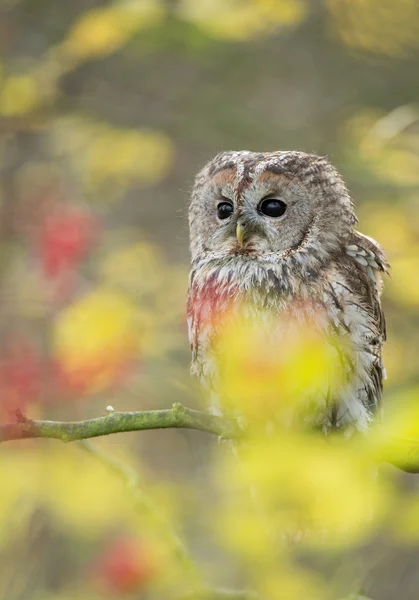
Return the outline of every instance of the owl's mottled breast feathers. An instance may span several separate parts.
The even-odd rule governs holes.
[[[353,229],[357,222],[352,201],[341,177],[325,158],[298,152],[255,153],[244,151],[221,153],[205,166],[196,178],[189,214],[192,263],[188,303],[188,315],[193,358],[192,369],[207,386],[216,385],[217,375],[214,371],[213,348],[222,315],[244,301],[253,307],[252,317],[256,323],[263,311],[269,311],[273,318],[287,312],[298,316],[299,307],[315,305],[325,317],[320,325],[327,333],[334,332],[351,342],[352,356],[347,371],[347,380],[335,402],[339,409],[333,411],[334,426],[355,425],[359,430],[367,427],[381,398],[384,369],[381,358],[381,348],[385,338],[385,324],[380,301],[382,285],[381,275],[388,267],[384,253],[378,243]],[[281,203],[283,213],[277,218],[264,215],[261,205],[266,199]],[[229,203],[232,215],[217,217],[219,203]],[[331,420],[326,400],[316,399],[323,407],[319,413],[325,421]]]

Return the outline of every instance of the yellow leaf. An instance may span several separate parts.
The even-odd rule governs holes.
[[[347,442],[326,440],[313,434],[281,431],[280,434],[252,437],[251,442],[237,449],[240,465],[236,457],[219,465],[217,476],[222,490],[227,499],[228,517],[222,516],[223,539],[247,558],[254,548],[254,557],[262,558],[264,538],[266,555],[270,556],[269,532],[265,524],[270,523],[274,530],[282,534],[302,537],[305,545],[312,548],[324,546],[350,546],[365,538],[384,514],[388,503],[389,491],[385,484],[380,485],[372,478],[372,465],[360,445]],[[248,538],[245,524],[257,504],[264,507],[266,522],[256,532],[250,527]]]
[[[413,127],[419,120],[419,113],[416,107],[412,105],[402,105],[387,113],[377,111],[363,110],[348,120],[344,128],[344,134],[364,165],[383,181],[387,181],[396,186],[416,186],[419,182],[419,137]]]
[[[81,450],[69,448],[62,449],[54,448],[54,452],[48,452],[42,458],[39,484],[41,500],[52,514],[61,528],[89,538],[106,528],[134,517],[134,510],[131,499],[127,493],[123,482],[109,469],[93,458],[83,455]]]
[[[33,448],[28,452],[20,448],[13,452],[9,447],[0,452],[0,476],[2,483],[2,488],[0,496],[0,546],[7,544],[11,540],[15,540],[20,532],[24,531],[36,505],[39,476],[39,472],[37,468],[37,454]]]
[[[152,25],[164,15],[162,4],[159,0],[140,0],[136,2],[122,2],[106,7],[97,8],[84,13],[74,24],[62,46],[62,51],[68,56],[77,60],[105,56],[114,52],[124,44],[135,31]]]
[[[411,440],[419,440],[419,408],[417,400],[419,390],[417,386],[411,388],[405,392],[399,394],[392,400],[387,409],[383,427],[384,435],[386,439],[397,438]]]
[[[370,201],[358,210],[361,231],[373,237],[379,241],[390,255],[390,260],[393,266],[394,255],[399,256],[405,254],[411,254],[412,247],[415,243],[415,235],[411,227],[411,222],[408,215],[404,210],[403,205],[385,204],[379,201]]]
[[[39,91],[35,79],[28,75],[22,75],[18,76],[12,76],[6,79],[0,93],[0,113],[5,116],[13,116],[25,114],[35,108],[38,102],[39,96]]]
[[[309,397],[316,393],[323,397],[341,383],[341,365],[337,348],[337,341],[333,344],[322,335],[311,322],[304,329],[287,315],[281,318],[267,312],[263,319],[259,319],[256,324],[252,317],[244,309],[236,315],[230,315],[223,324],[216,325],[220,332],[217,342],[217,356],[219,360],[221,399],[225,407],[245,417],[253,424],[263,424],[270,420],[283,424],[295,421],[298,413],[300,421],[304,421],[300,413],[309,410]],[[278,348],[286,348],[286,352],[278,351]]]
[[[152,185],[166,175],[171,167],[173,160],[174,150],[172,141],[162,132],[144,129],[119,129],[102,122],[67,117],[54,121],[53,134],[54,149],[59,156],[65,155],[73,164],[86,188],[96,198],[102,200],[117,199],[126,188],[141,184]]]
[[[233,0],[190,0],[184,0],[180,3],[178,11],[181,17],[194,22],[198,24],[212,35],[216,37],[240,41],[252,38],[262,33],[269,33],[279,26],[294,26],[300,23],[306,14],[307,4],[302,0],[244,0],[240,2]]]
[[[114,285],[120,285],[129,289],[133,289],[146,294],[158,292],[159,288],[161,289],[170,274],[167,268],[164,264],[158,249],[147,243],[139,242],[131,245],[116,249],[105,258],[100,268],[102,275],[107,283]]]
[[[166,136],[157,132],[130,130],[119,130],[102,127],[97,130],[86,149],[86,153],[82,160],[87,184],[91,187],[98,188],[114,183],[121,187],[137,182],[151,184],[158,180],[167,173],[172,161],[172,144]]]
[[[327,0],[325,4],[332,17],[332,26],[344,44],[359,50],[393,56],[400,57],[418,46],[419,6],[416,0],[369,0]]]
[[[125,362],[134,356],[139,342],[139,336],[136,307],[126,296],[105,290],[97,289],[67,308],[58,317],[54,326],[53,338],[55,355],[61,368],[70,381],[76,382],[81,378],[80,384],[87,383],[89,391],[99,391],[111,384]]]
[[[287,565],[286,563],[280,566],[273,564],[268,573],[263,572],[257,577],[258,585],[258,590],[261,598],[268,598],[272,600],[324,600],[330,596],[326,581],[322,581],[320,575],[310,570],[307,566],[299,568],[293,565]]]

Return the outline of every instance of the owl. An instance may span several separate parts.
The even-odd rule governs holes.
[[[332,165],[323,157],[296,151],[284,151],[261,153],[246,151],[221,152],[198,173],[192,193],[189,214],[191,265],[187,306],[189,335],[192,352],[192,371],[216,399],[219,392],[219,363],[216,359],[217,340],[225,323],[222,316],[236,306],[246,306],[248,319],[257,327],[269,315],[273,327],[281,321],[303,328],[313,326],[324,339],[342,340],[345,351],[336,352],[337,361],[342,362],[344,376],[339,386],[331,391],[314,391],[310,402],[313,407],[313,424],[326,432],[335,429],[366,431],[380,406],[385,371],[381,354],[386,335],[385,319],[381,306],[382,276],[388,269],[385,253],[376,241],[356,230],[357,219],[352,201],[341,177]],[[287,353],[287,337],[284,329],[284,340],[279,337],[277,351]]]

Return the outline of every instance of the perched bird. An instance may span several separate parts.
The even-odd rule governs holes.
[[[216,356],[216,341],[223,323],[222,315],[236,306],[246,304],[247,316],[257,325],[268,312],[273,325],[284,316],[298,326],[313,325],[325,339],[343,339],[345,351],[336,351],[337,360],[343,363],[344,379],[334,392],[313,393],[313,423],[326,431],[343,428],[366,430],[380,405],[385,374],[381,353],[386,336],[385,323],[380,301],[382,286],[381,275],[389,269],[383,249],[375,240],[355,230],[357,220],[352,202],[341,176],[325,158],[296,151],[266,152],[233,151],[220,153],[203,168],[196,177],[189,212],[191,267],[187,312],[192,355],[192,371],[216,397],[219,378]],[[287,353],[286,334],[283,344],[278,345],[277,352]]]

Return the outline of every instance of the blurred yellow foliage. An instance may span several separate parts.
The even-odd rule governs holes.
[[[389,295],[402,306],[413,308],[419,313],[419,279],[416,275],[419,271],[419,243],[413,249],[412,255],[392,259],[392,268],[393,278],[388,287]]]
[[[332,22],[331,27],[345,44],[357,50],[383,54],[398,57],[402,56],[419,45],[419,6],[416,0],[356,0],[324,0],[332,16]]]
[[[263,570],[257,574],[257,588],[261,598],[268,598],[271,600],[302,600],[324,600],[329,597],[330,590],[327,590],[327,584],[317,575],[308,568],[299,568],[295,565],[289,565],[285,563],[280,565],[272,565],[270,571]]]
[[[316,435],[282,431],[278,434],[252,437],[250,442],[238,447],[239,463],[235,456],[218,465],[217,476],[226,504],[217,519],[223,538],[229,547],[249,558],[261,560],[270,553],[275,545],[279,548],[281,538],[285,535],[309,548],[350,546],[369,536],[386,509],[391,496],[390,491],[383,482],[377,483],[372,475],[372,464],[359,441],[328,441]],[[255,527],[243,527],[244,523],[251,524],[255,518]]]
[[[164,14],[164,9],[160,0],[129,0],[124,2],[116,2],[110,5],[85,12],[76,22],[70,30],[67,37],[62,44],[61,49],[65,56],[77,60],[101,57],[111,54],[120,48],[137,31],[151,26],[160,20]]]
[[[103,123],[74,118],[64,118],[55,122],[51,132],[57,156],[66,155],[80,174],[80,179],[86,190],[94,199],[119,199],[128,187],[141,184],[152,185],[164,177],[172,166],[174,149],[171,140],[164,134],[153,130],[119,129]]]
[[[2,523],[12,514],[16,506],[21,506],[22,521],[19,526],[24,528],[24,514],[38,508],[48,509],[56,522],[56,526],[63,530],[74,532],[83,537],[93,537],[106,527],[114,527],[116,523],[130,522],[135,514],[132,505],[120,480],[108,469],[98,463],[95,459],[84,456],[78,448],[69,446],[63,448],[53,442],[54,445],[33,447],[14,452],[6,451],[0,453],[0,470],[2,481],[7,483],[3,488],[0,497],[0,515]],[[0,528],[0,544],[7,542],[8,528]]]
[[[155,293],[161,286],[161,278],[164,277],[163,268],[163,260],[159,249],[145,242],[138,242],[133,244],[121,247],[116,249],[105,258],[100,268],[100,270],[105,280],[121,287],[137,291],[141,294]]]
[[[40,501],[49,509],[56,519],[60,527],[75,531],[80,535],[86,537],[94,536],[106,527],[114,527],[116,519],[120,524],[133,518],[134,514],[132,503],[127,495],[122,482],[112,475],[109,469],[99,463],[92,458],[83,457],[80,450],[67,448],[61,449],[54,446],[54,451],[43,453],[40,458],[40,463],[34,467],[39,469],[38,491]],[[112,512],[108,509],[112,505]]]
[[[31,75],[14,75],[6,78],[0,86],[0,114],[8,117],[20,115],[24,114],[36,108],[39,100],[40,94],[36,81]]]
[[[100,189],[110,183],[115,185],[122,189],[129,184],[140,182],[150,185],[156,182],[166,174],[172,163],[172,145],[168,137],[157,132],[128,130],[121,130],[106,128],[98,128],[94,133],[88,147],[83,161],[87,186],[96,189]]]
[[[337,342],[322,336],[316,328],[308,325],[304,328],[291,323],[287,316],[282,318],[277,314],[272,315],[267,312],[265,320],[256,320],[241,314],[223,327],[217,350],[221,375],[221,397],[225,407],[246,417],[253,424],[260,422],[263,428],[268,420],[272,420],[282,424],[291,424],[295,419],[301,420],[301,411],[305,412],[308,408],[308,395],[316,391],[321,395],[333,394],[332,390],[341,383],[340,363],[336,347]]]
[[[171,170],[176,148],[166,133],[145,128],[162,116],[152,105],[154,96],[168,93],[165,119],[184,151],[183,177],[195,165],[191,156],[248,139],[256,122],[259,144],[293,138],[299,147],[327,146],[335,136],[324,123],[324,98],[316,92],[319,81],[334,88],[326,104],[338,121],[354,98],[347,90],[372,71],[362,69],[341,87],[336,67],[348,64],[348,51],[337,61],[322,35],[325,6],[329,26],[342,44],[357,51],[400,57],[419,47],[419,3],[415,0],[327,0],[317,3],[299,0],[111,0],[89,9],[82,5],[49,13],[48,2],[30,2],[6,13],[1,24],[0,115],[5,126],[0,142],[2,231],[5,235],[0,248],[2,332],[19,330],[35,344],[36,370],[27,358],[7,362],[7,352],[0,356],[0,399],[23,389],[32,400],[34,379],[49,400],[55,395],[55,365],[66,380],[58,392],[103,392],[116,382],[131,360],[140,376],[125,380],[118,393],[136,409],[144,396],[149,407],[162,408],[178,369],[189,383],[172,391],[186,401],[197,396],[187,377],[187,347],[184,308],[188,268],[168,263],[159,249],[145,241],[143,232],[116,225],[131,220],[130,205],[106,206],[104,200],[122,199],[127,190],[160,182]],[[376,238],[388,251],[393,273],[383,300],[391,331],[385,352],[392,389],[386,394],[384,428],[347,440],[314,434],[307,404],[314,391],[325,397],[341,385],[337,340],[321,338],[308,326],[292,332],[286,323],[240,315],[225,324],[218,340],[223,406],[249,425],[233,457],[222,443],[207,469],[196,468],[208,443],[178,430],[116,437],[93,444],[135,444],[150,464],[153,481],[139,486],[134,473],[126,486],[104,463],[75,446],[29,440],[0,446],[0,559],[22,585],[20,593],[12,594],[2,568],[0,590],[7,599],[24,598],[25,575],[37,600],[89,600],[101,597],[80,574],[90,550],[121,531],[149,540],[148,552],[159,554],[162,572],[154,589],[131,591],[151,598],[184,597],[176,591],[192,590],[195,579],[175,532],[185,529],[206,571],[245,583],[265,600],[327,600],[344,596],[332,593],[333,583],[308,565],[345,551],[353,557],[359,547],[389,532],[399,541],[418,542],[419,504],[411,490],[398,489],[390,477],[376,480],[372,459],[400,457],[388,441],[400,437],[408,443],[403,455],[417,455],[419,420],[417,373],[418,342],[414,327],[419,305],[419,108],[410,103],[390,111],[363,109],[347,122],[336,151],[356,163],[351,175],[367,187],[367,203],[360,206],[360,229]],[[101,241],[81,278],[83,253],[62,296],[58,279],[49,279],[40,267],[40,233],[58,205],[76,206],[85,198],[103,203],[97,209],[104,219]],[[266,70],[256,91],[240,78],[232,82],[221,41],[239,42],[246,59]],[[58,220],[50,255],[77,243],[77,230]],[[407,60],[395,94],[387,94],[381,105],[395,106],[414,89]],[[47,411],[56,419],[72,418],[73,405],[29,407],[28,416]],[[357,91],[356,101],[362,107],[385,88],[386,79],[376,71],[377,85]],[[263,38],[301,25],[310,12],[314,17],[295,39],[263,42]],[[228,551],[220,572],[202,533],[203,525],[214,534],[214,555],[223,547]],[[139,122],[134,116],[139,88],[129,85],[138,74],[139,51],[144,94]],[[280,108],[268,132],[257,119],[276,103]],[[295,58],[284,71],[274,62],[286,46]],[[154,198],[152,189],[138,197],[143,215]],[[297,118],[280,124],[291,101]],[[202,114],[203,130],[194,131],[196,110]],[[124,52],[124,48],[139,31],[146,33]],[[170,477],[180,482],[174,490],[163,481]],[[408,382],[406,394],[398,391],[395,384]],[[32,545],[34,521],[41,535]],[[39,541],[44,551],[52,540],[50,553],[37,552]],[[135,129],[114,126],[137,121]],[[54,557],[56,544],[62,544],[62,555]],[[99,90],[111,89],[105,103]],[[247,101],[237,109],[237,93]],[[215,43],[202,43],[209,35]],[[273,61],[265,60],[272,49]]]
[[[419,408],[417,400],[419,390],[418,386],[412,386],[408,391],[399,393],[397,397],[397,402],[393,402],[387,407],[386,418],[384,424],[385,428],[384,432],[387,437],[403,438],[412,440],[419,439]]]
[[[157,247],[145,242],[139,242],[117,248],[103,259],[99,269],[104,285],[112,287],[122,293],[129,295],[141,310],[142,334],[142,342],[143,352],[149,356],[162,356],[168,349],[178,347],[184,340],[185,332],[179,332],[178,324],[184,320],[184,303],[187,275],[186,271],[167,264]]]
[[[398,542],[416,545],[416,543],[419,538],[419,499],[415,496],[411,497],[401,498],[397,507],[397,511],[394,511],[394,520],[392,523],[392,529],[391,533]]]
[[[346,123],[345,132],[349,142],[356,150],[361,158],[373,171],[382,180],[398,186],[411,186],[419,184],[419,112],[416,107],[408,105],[398,108],[388,113],[366,110],[359,112]]]
[[[417,234],[415,222],[410,214],[409,206],[405,208],[401,205],[386,204],[378,202],[371,202],[359,209],[360,224],[362,231],[380,241],[388,253],[391,266],[391,278],[385,280],[386,294],[401,306],[419,309],[419,280],[412,275],[419,270],[419,238]]]
[[[383,357],[388,379],[391,385],[395,385],[409,375],[409,372],[415,372],[416,368],[416,362],[414,358],[416,351],[408,341],[401,336],[396,338],[397,333],[390,330],[389,335],[391,342],[386,344],[383,349]]]
[[[178,11],[181,17],[196,23],[215,37],[238,41],[252,38],[262,34],[266,34],[282,26],[296,26],[302,21],[306,14],[307,4],[304,0],[243,0],[239,2],[235,0],[201,0],[197,2],[193,0],[181,0]]]
[[[178,316],[181,310],[184,314],[184,298],[186,269],[177,270],[175,266],[167,263],[159,248],[148,242],[143,241],[117,247],[107,255],[99,266],[99,270],[105,283],[134,294],[144,308],[144,299],[152,300],[152,308],[157,316],[160,301],[161,307],[167,315],[175,311]],[[168,306],[166,293],[170,291],[172,301]]]
[[[88,294],[65,309],[58,315],[53,332],[54,354],[61,368],[70,381],[85,381],[88,391],[95,392],[105,389],[113,382],[126,362],[136,356],[141,343],[141,330],[139,326],[139,312],[135,304],[123,294],[99,288]]]
[[[408,213],[402,205],[396,205],[377,200],[361,206],[358,211],[361,230],[380,241],[380,242],[389,254],[393,264],[394,256],[400,257],[404,255],[411,254],[416,242],[415,232],[411,229],[413,224]]]

